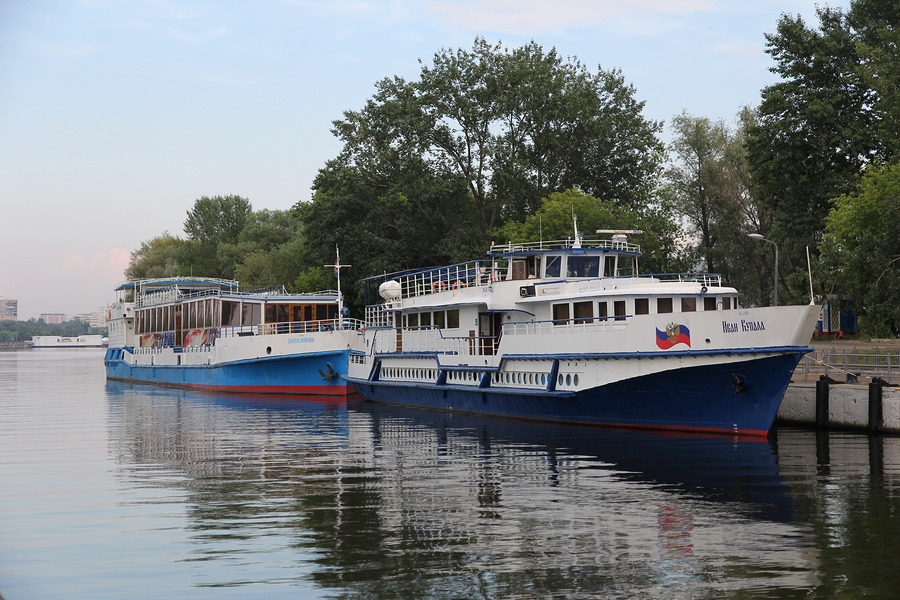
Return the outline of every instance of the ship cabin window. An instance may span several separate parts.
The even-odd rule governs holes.
[[[222,326],[240,326],[241,311],[239,302],[229,301],[222,301],[222,305],[221,309],[222,313]]]
[[[616,255],[606,255],[604,259],[604,277],[614,277],[616,274]]]
[[[657,314],[672,313],[673,311],[673,298],[657,298]]]
[[[425,312],[420,314],[420,326],[427,327],[431,325],[431,312]]]
[[[601,321],[605,321],[608,316],[607,301],[598,301],[598,317]]]
[[[244,302],[242,305],[242,325],[257,325],[261,323],[262,312],[262,308],[261,304]]]
[[[545,260],[545,264],[544,277],[559,277],[561,272],[561,256],[547,256]]]
[[[681,312],[692,312],[696,311],[697,307],[696,298],[694,297],[682,297],[681,300]]]
[[[590,301],[586,301],[582,302],[573,302],[573,314],[575,323],[589,323],[593,322],[593,303]]]
[[[289,313],[290,306],[283,304],[267,304],[265,308],[265,321],[268,323],[283,323],[291,321]]]
[[[729,297],[722,297],[722,309],[725,310],[730,310],[731,308],[731,298]]]
[[[635,302],[634,314],[638,315],[642,315],[649,314],[649,298],[636,298],[634,302]]]
[[[459,319],[459,310],[457,309],[446,310],[447,326],[448,329],[455,329],[459,328],[460,324]]]
[[[704,296],[704,311],[712,311],[716,310],[716,298],[713,296]]]
[[[556,304],[552,306],[553,320],[553,325],[559,325],[566,324],[569,319],[569,307],[568,302],[564,304]]]
[[[625,300],[619,301],[614,301],[614,308],[615,320],[620,321],[625,320],[626,311],[625,308]]]
[[[443,311],[437,311],[433,313],[433,317],[434,325],[439,328],[443,329],[445,326],[445,317],[446,313]]]
[[[599,266],[600,256],[576,256],[570,255],[567,259],[567,277],[597,277],[599,273]]]
[[[418,313],[411,313],[407,315],[407,327],[419,327],[419,317]]]

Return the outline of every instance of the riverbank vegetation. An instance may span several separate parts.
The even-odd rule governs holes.
[[[388,77],[376,83],[374,95],[359,109],[346,111],[332,128],[343,149],[318,171],[311,201],[302,200],[286,211],[253,210],[249,200],[238,196],[202,197],[187,214],[183,238],[166,232],[140,244],[126,273],[132,278],[187,274],[240,279],[245,285],[285,285],[294,292],[335,287],[330,265],[338,246],[355,279],[396,270],[465,261],[483,255],[490,243],[571,237],[573,212],[582,232],[628,228],[646,232],[631,239],[644,249],[643,272],[707,270],[719,273],[745,293],[744,304],[769,304],[776,284],[781,302],[808,303],[807,247],[812,258],[816,296],[836,295],[860,315],[861,326],[875,336],[900,328],[900,238],[881,216],[894,214],[900,202],[895,181],[900,141],[900,6],[885,0],[852,0],[848,9],[819,8],[817,26],[785,14],[765,42],[779,80],[740,110],[733,125],[682,111],[668,123],[668,145],[662,142],[664,124],[646,119],[637,92],[618,70],[593,69],[534,43],[512,49],[477,38],[471,50],[441,50],[422,67],[417,80]],[[771,246],[748,237],[758,233],[780,248],[777,283]],[[344,284],[350,305],[359,308],[358,287]]]
[[[31,319],[27,321],[0,321],[0,345],[7,345],[28,342],[33,336],[54,336],[75,337],[88,334],[106,334],[106,329],[94,329],[87,323],[79,321],[70,321],[60,324],[48,324],[41,320]]]

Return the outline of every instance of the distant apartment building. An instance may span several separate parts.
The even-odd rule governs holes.
[[[72,320],[88,323],[92,328],[99,328],[106,327],[108,319],[109,310],[106,306],[93,313],[83,313],[75,315]]]
[[[60,324],[68,320],[65,314],[55,313],[41,313],[39,319],[44,321],[47,324]]]
[[[18,321],[17,310],[17,300],[13,299],[8,299],[0,297],[0,321]]]

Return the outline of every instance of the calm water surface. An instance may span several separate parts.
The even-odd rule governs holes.
[[[0,351],[0,592],[5,600],[72,598],[447,598],[897,598],[900,581],[900,439],[780,428],[768,443],[562,427],[403,410],[366,403],[214,395],[104,381],[101,350]]]

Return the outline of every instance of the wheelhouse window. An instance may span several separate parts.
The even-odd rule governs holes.
[[[567,260],[567,277],[597,277],[599,273],[599,263],[600,257],[596,256],[574,256],[570,255]]]
[[[526,279],[527,268],[525,260],[512,260],[512,280],[521,280]]]
[[[566,302],[566,304],[556,304],[552,306],[553,321],[554,325],[558,325],[565,324],[569,319],[569,306]]]
[[[725,310],[730,310],[731,308],[731,298],[726,296],[727,297],[722,297],[722,309]]]
[[[692,312],[696,311],[697,307],[696,298],[692,297],[685,297],[681,299],[681,312]]]
[[[545,277],[559,277],[561,270],[561,256],[546,256],[545,271]]]
[[[616,274],[616,255],[606,255],[604,262],[604,277],[614,277]]]
[[[713,296],[704,296],[704,311],[712,311],[716,310],[716,298]]]
[[[661,314],[673,312],[673,298],[657,298],[657,313]]]

